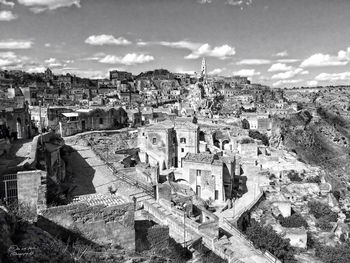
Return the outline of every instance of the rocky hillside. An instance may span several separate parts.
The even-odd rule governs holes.
[[[333,187],[344,194],[349,191],[347,183],[350,169],[350,121],[348,121],[340,115],[327,108],[318,107],[313,116],[309,111],[304,110],[296,114],[289,118],[275,120],[275,127],[271,139],[272,145],[276,146],[280,142],[289,150],[297,153],[301,161],[324,168]]]

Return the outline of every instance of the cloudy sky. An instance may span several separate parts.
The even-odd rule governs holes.
[[[15,0],[0,0],[0,68],[5,69],[21,69],[32,72],[41,72],[48,66],[56,73],[70,72],[85,77],[105,77],[110,69],[126,70],[136,73],[157,68],[165,68],[173,72],[188,72],[199,71],[202,56],[207,58],[208,71],[212,74],[249,76],[253,82],[267,84],[275,87],[313,85],[346,84],[350,83],[350,0]]]

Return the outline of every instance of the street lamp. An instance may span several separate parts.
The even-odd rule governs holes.
[[[183,204],[184,212],[184,233],[183,231],[184,237],[184,247],[185,249],[186,239],[186,229],[185,231],[186,227],[185,223],[186,215],[187,210],[186,212],[187,204],[185,203]]]

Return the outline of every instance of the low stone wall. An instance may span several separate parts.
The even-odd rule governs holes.
[[[135,250],[134,208],[134,203],[129,203],[112,206],[98,205],[92,206],[82,203],[77,203],[64,206],[58,206],[41,211],[41,216],[55,224],[65,228],[74,232],[78,231],[84,238],[101,245],[110,243],[119,245],[130,250]]]

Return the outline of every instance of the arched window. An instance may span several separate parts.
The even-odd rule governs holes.
[[[180,143],[186,143],[186,138],[180,138]]]

